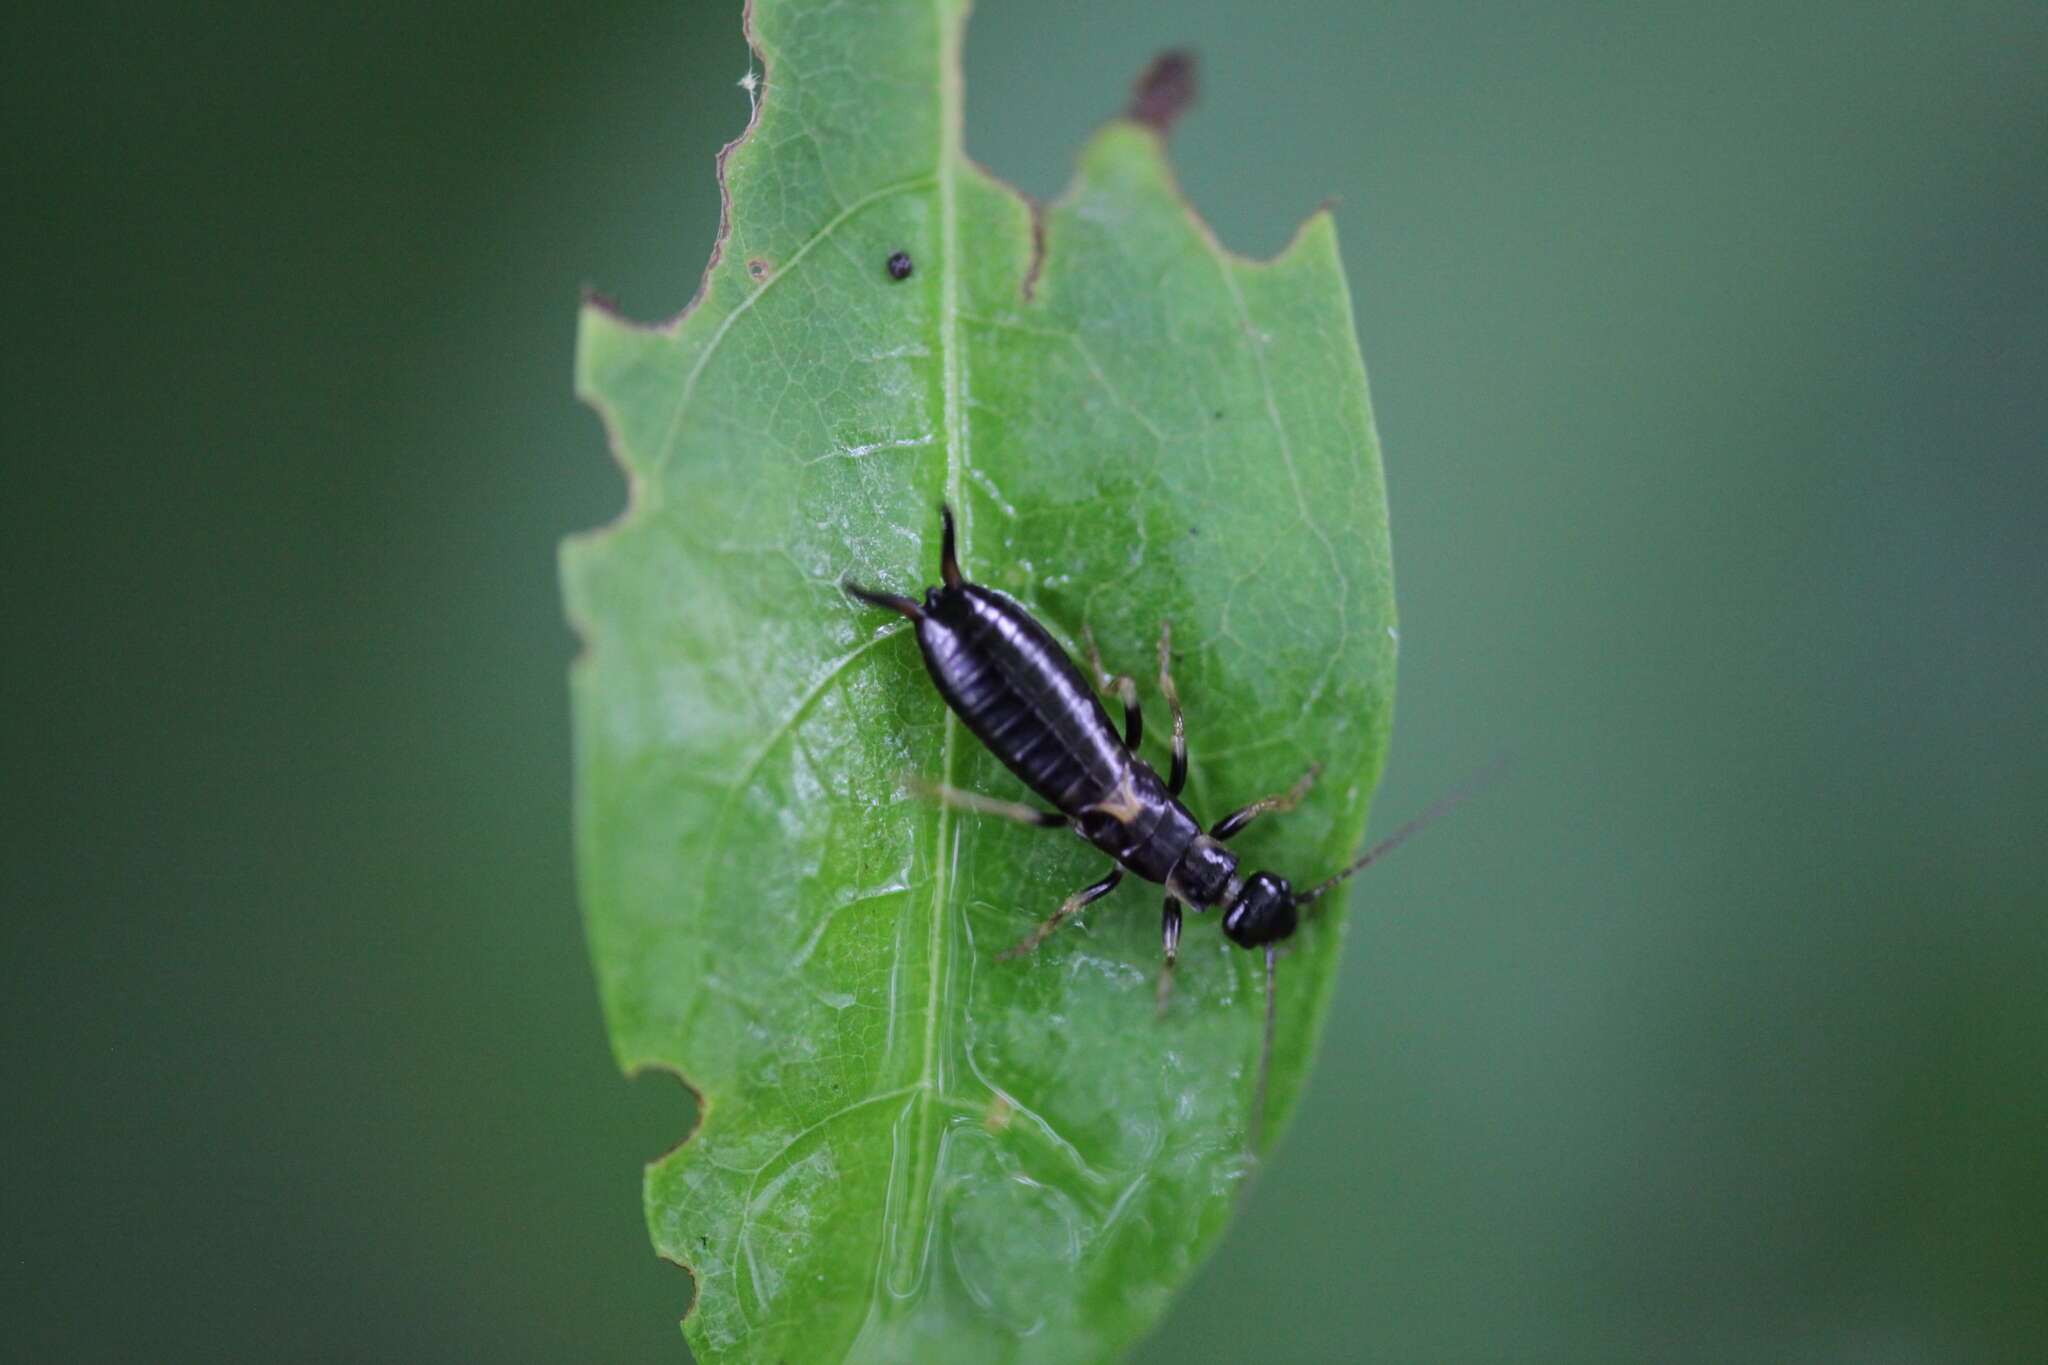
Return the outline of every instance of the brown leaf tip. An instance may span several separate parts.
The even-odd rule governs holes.
[[[1163,136],[1169,135],[1174,124],[1194,101],[1196,90],[1196,64],[1193,52],[1186,49],[1173,49],[1160,53],[1136,79],[1125,115],[1130,120],[1151,127]]]

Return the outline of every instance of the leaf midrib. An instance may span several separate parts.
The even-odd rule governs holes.
[[[871,1323],[882,1308],[885,1294],[913,1292],[928,1261],[932,1193],[938,1151],[936,1107],[947,1090],[943,1075],[945,1023],[952,1013],[955,969],[948,913],[957,873],[953,808],[936,802],[933,887],[926,946],[927,985],[920,1070],[913,1098],[908,1154],[896,1148],[892,1178],[902,1177],[907,1201],[898,1236],[881,1238],[885,1258],[893,1246],[895,1261],[874,1283],[869,1315]],[[935,183],[938,195],[939,255],[938,353],[940,357],[945,496],[958,518],[959,553],[971,563],[972,517],[964,493],[967,463],[965,358],[960,345],[960,275],[958,178],[963,159],[964,102],[959,57],[964,8],[951,0],[933,0],[938,17],[936,58],[940,99]],[[943,724],[941,771],[945,781],[959,786],[960,722],[948,707]]]

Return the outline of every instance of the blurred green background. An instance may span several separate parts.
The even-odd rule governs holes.
[[[1406,650],[1384,824],[1511,748],[1513,779],[1371,875],[1312,1091],[1248,1213],[1141,1360],[2018,1360],[2048,1354],[2048,722],[2048,11],[2038,4],[1036,4],[988,0],[970,32],[970,149],[1034,194],[1057,189],[1075,146],[1157,47],[1192,42],[1205,58],[1205,96],[1176,143],[1187,189],[1232,246],[1268,253],[1321,198],[1335,195],[1385,442]],[[399,9],[83,4],[16,17],[6,47],[6,783],[4,1308],[10,1356],[38,1360],[676,1360],[689,1280],[646,1249],[637,1175],[688,1123],[680,1089],[612,1071],[571,895],[566,677],[553,545],[622,502],[596,420],[568,396],[575,300],[587,282],[656,319],[690,297],[717,225],[711,156],[747,115],[736,3],[445,3]]]

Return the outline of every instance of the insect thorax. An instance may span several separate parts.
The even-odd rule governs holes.
[[[1207,835],[1200,835],[1190,842],[1166,880],[1167,889],[1183,902],[1198,908],[1209,908],[1229,898],[1237,874],[1238,855]]]

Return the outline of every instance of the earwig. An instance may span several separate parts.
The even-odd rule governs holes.
[[[1135,683],[1129,676],[1106,677],[1089,636],[1089,654],[1102,690],[1118,698],[1124,715],[1121,734],[1069,654],[1021,605],[1000,591],[966,580],[958,563],[954,514],[942,503],[941,583],[917,599],[841,581],[846,593],[864,603],[897,611],[912,622],[927,670],[942,697],[984,745],[1054,810],[990,798],[937,784],[920,784],[930,795],[962,808],[1043,828],[1068,827],[1115,861],[1107,875],[1073,895],[1001,958],[1028,954],[1077,912],[1115,889],[1127,873],[1165,887],[1161,926],[1164,956],[1156,994],[1158,1011],[1166,1013],[1184,911],[1220,908],[1224,935],[1240,947],[1264,949],[1266,994],[1265,1028],[1248,1147],[1256,1155],[1263,1127],[1275,1028],[1276,947],[1298,928],[1301,911],[1470,796],[1480,783],[1469,783],[1361,855],[1337,874],[1298,894],[1286,878],[1262,870],[1246,875],[1228,841],[1263,814],[1290,811],[1306,797],[1320,769],[1312,765],[1288,791],[1252,801],[1205,830],[1180,798],[1189,772],[1185,722],[1171,675],[1171,626],[1162,627],[1158,651],[1158,684],[1172,716],[1171,767],[1165,780],[1138,753],[1144,723]]]

